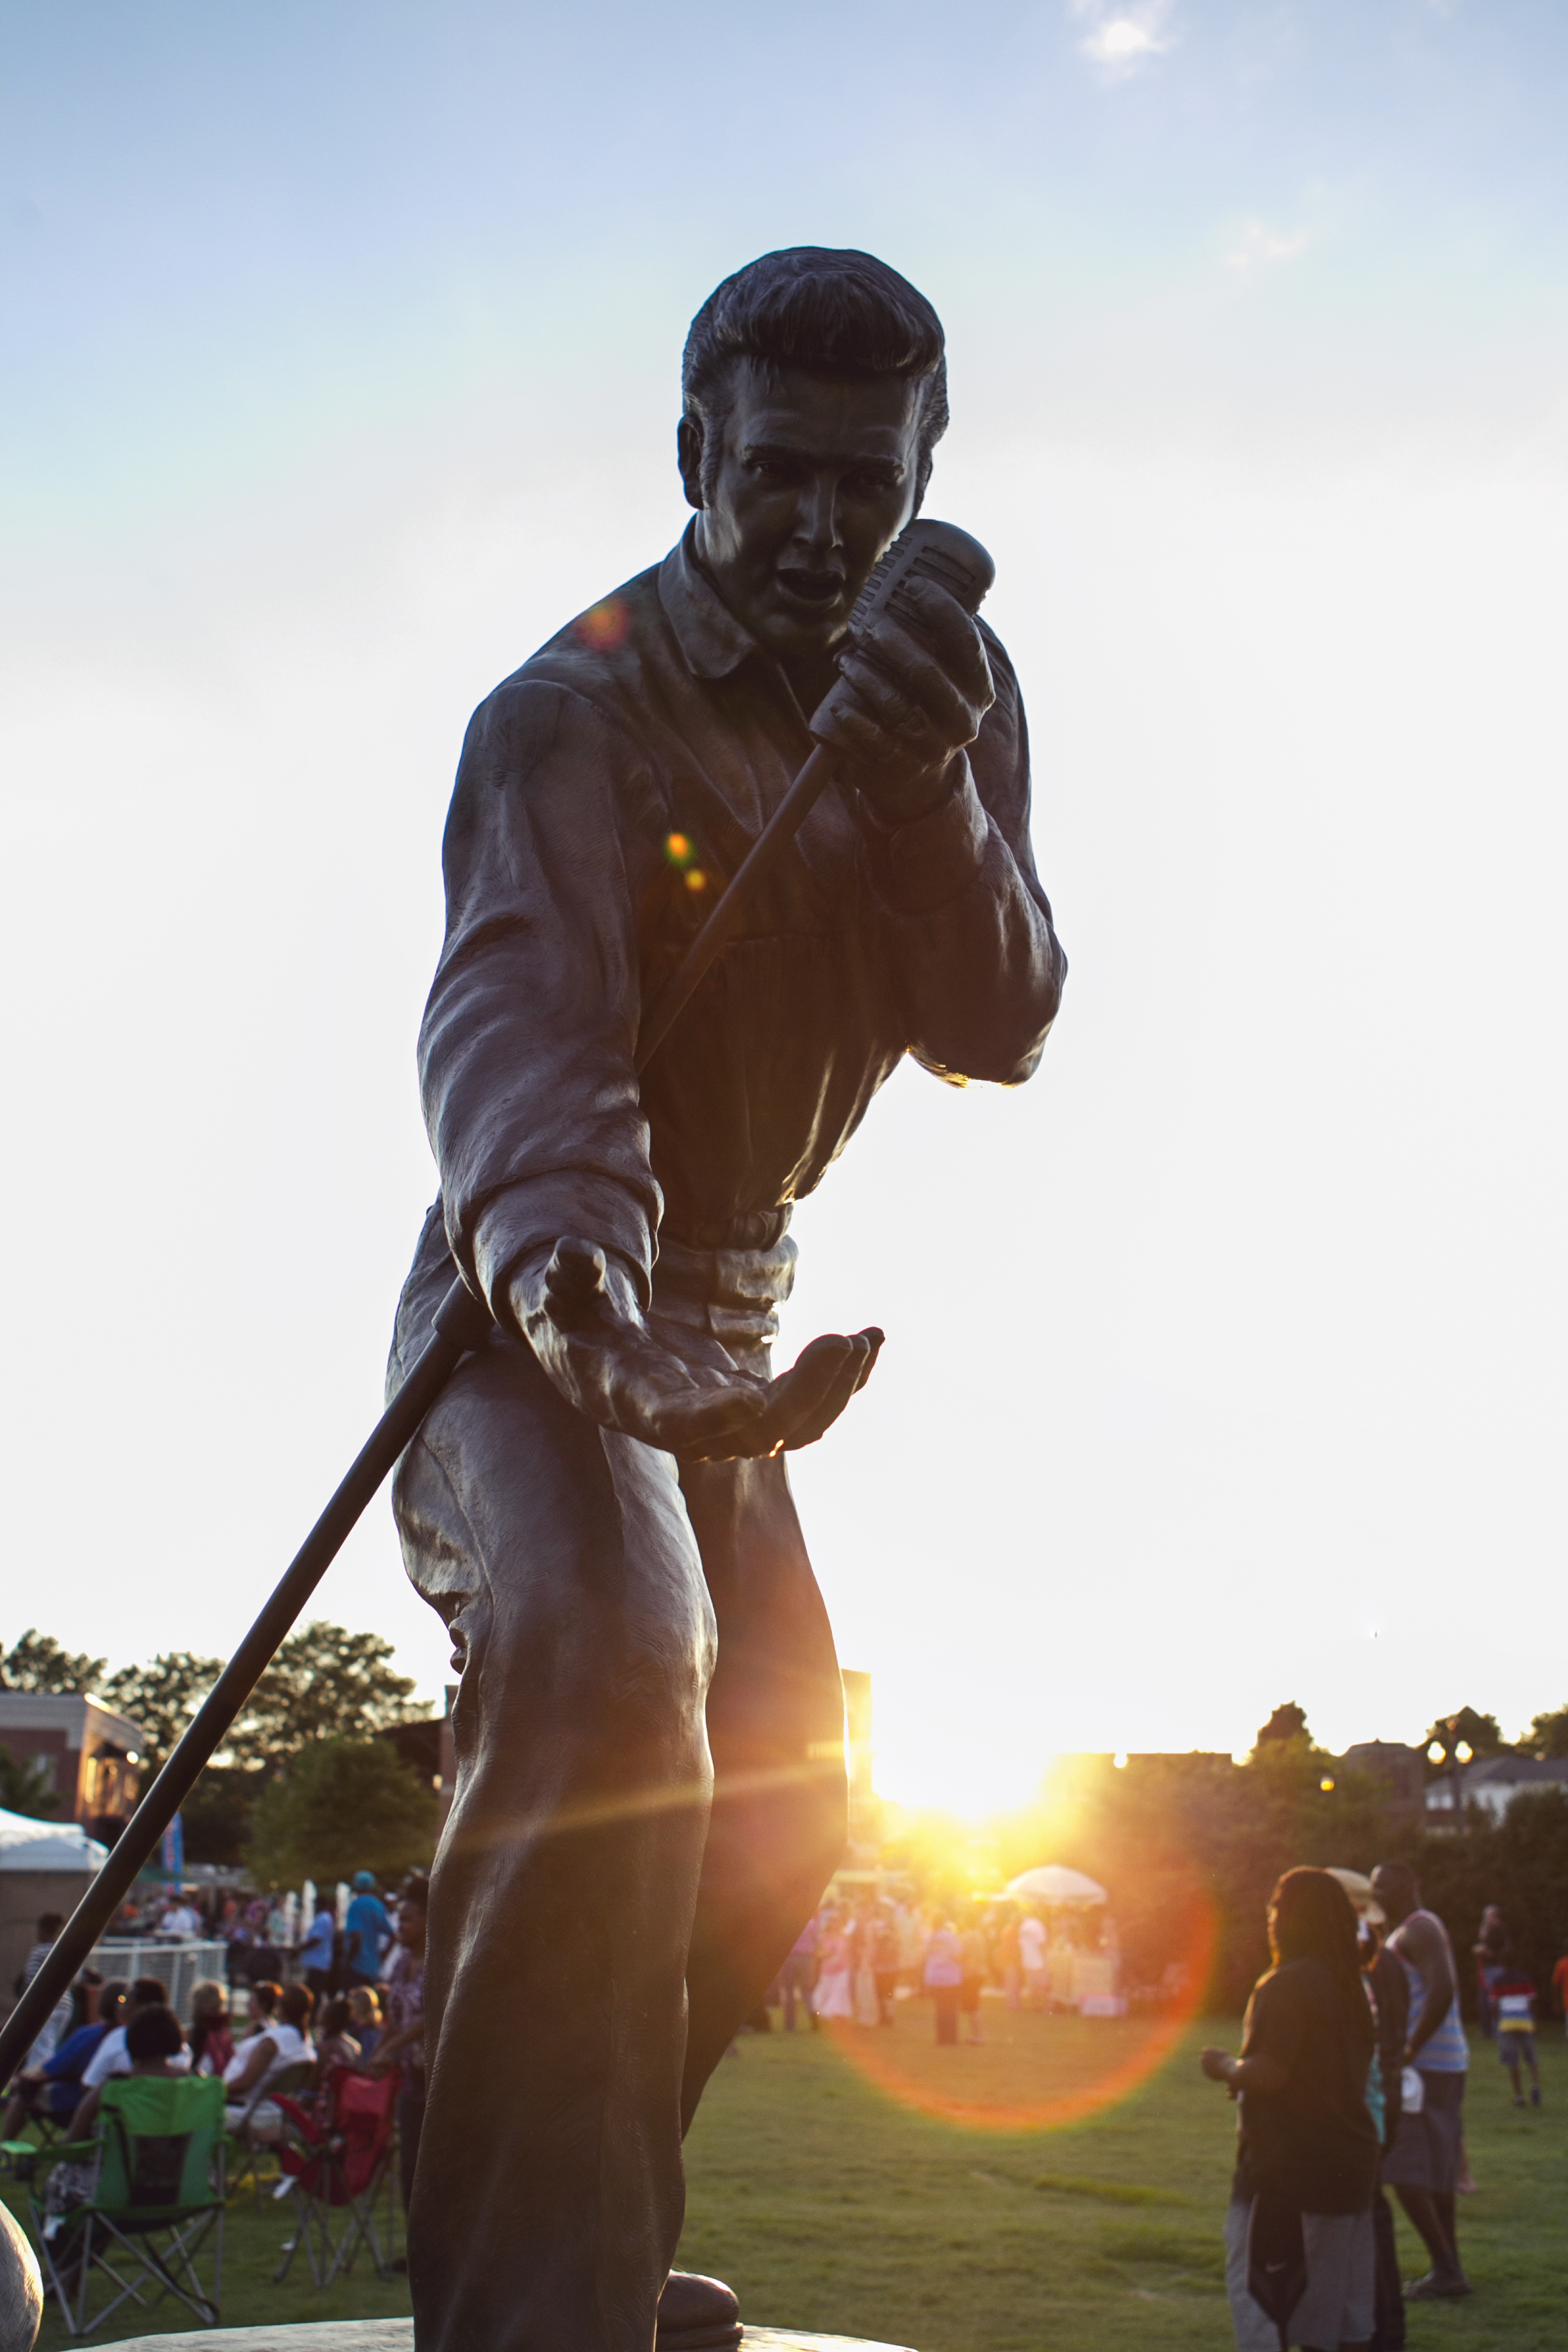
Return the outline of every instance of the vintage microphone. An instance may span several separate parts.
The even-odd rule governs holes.
[[[434,1315],[431,1336],[338,1488],[139,1805],[0,2032],[0,2087],[5,2086],[102,1934],[357,1521],[415,1434],[464,1355],[482,1344],[491,1326],[490,1312],[458,1276]],[[669,1031],[760,886],[774,867],[835,772],[834,752],[820,741],[642,1021],[635,1066],[640,1074]],[[918,520],[910,524],[875,568],[853,607],[848,626],[852,637],[886,612],[900,614],[911,582],[927,579],[948,591],[973,615],[994,578],[994,565],[981,544],[953,525]],[[813,722],[831,713],[836,698],[851,691],[841,682],[832,688]]]

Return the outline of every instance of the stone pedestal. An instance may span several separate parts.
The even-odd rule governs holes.
[[[139,2337],[116,2344],[112,2352],[413,2352],[414,2334],[412,2318],[348,2322],[326,2322],[235,2329],[217,2328]],[[908,2347],[890,2347],[836,2336],[746,2326],[742,2352],[908,2352]]]

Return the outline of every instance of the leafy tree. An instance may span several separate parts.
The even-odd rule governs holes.
[[[254,1803],[266,1784],[261,1774],[247,1767],[207,1765],[181,1809],[186,1862],[233,1866],[243,1863],[251,1834]]]
[[[47,1785],[50,1767],[43,1758],[14,1759],[5,1745],[0,1743],[0,1809],[33,1818],[46,1818],[53,1814],[61,1803],[58,1794]]]
[[[1453,1717],[1436,1719],[1426,1736],[1426,1746],[1437,1745],[1445,1750],[1444,1759],[1436,1764],[1428,1757],[1426,1769],[1428,1780],[1452,1769],[1453,1750],[1461,1741],[1468,1744],[1476,1759],[1494,1757],[1508,1750],[1496,1717],[1465,1706]]]
[[[147,1664],[119,1668],[102,1685],[102,1696],[138,1723],[145,1742],[142,1753],[143,1785],[160,1769],[222,1670],[224,1661],[184,1652],[161,1654]]]
[[[387,1879],[431,1860],[439,1807],[436,1794],[385,1741],[333,1736],[312,1741],[295,1756],[285,1774],[264,1788],[255,1806],[249,1867],[260,1885],[299,1886],[307,1876],[326,1888],[365,1867]]]
[[[415,1682],[392,1671],[393,1644],[375,1633],[355,1633],[323,1621],[312,1621],[287,1639],[237,1719],[226,1747],[233,1759],[275,1775],[313,1744],[338,1736],[363,1740],[378,1729],[427,1715],[428,1706],[410,1704]]]
[[[43,1694],[89,1694],[95,1691],[108,1662],[105,1658],[68,1653],[57,1641],[29,1627],[0,1661],[0,1686]]]
[[[1267,1723],[1257,1733],[1254,1754],[1296,1742],[1310,1748],[1311,1738],[1305,1712],[1298,1704],[1292,1702],[1277,1705]]]
[[[1568,1759],[1568,1703],[1558,1708],[1534,1716],[1529,1731],[1519,1744],[1523,1752],[1538,1759]]]

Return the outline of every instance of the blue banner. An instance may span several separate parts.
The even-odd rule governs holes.
[[[183,1878],[184,1869],[183,1816],[177,1811],[163,1832],[162,1844],[162,1866],[164,1873],[174,1879]]]

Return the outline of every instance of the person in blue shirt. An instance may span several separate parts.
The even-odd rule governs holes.
[[[319,1900],[313,1925],[299,1948],[299,1956],[310,1989],[318,1998],[330,1990],[333,1969],[336,1932],[335,1906],[329,1900]]]
[[[28,2118],[54,2122],[63,2129],[68,2123],[82,2095],[81,2076],[106,2033],[123,2021],[127,1987],[116,1979],[100,1987],[99,2021],[84,2024],[68,2035],[42,2066],[26,2070],[16,2077],[15,2094],[5,2109],[0,2137],[14,2139]]]
[[[354,1896],[348,1908],[344,1926],[349,1985],[373,1985],[379,1979],[383,1957],[393,1935],[390,1916],[375,1892],[376,1883],[371,1871],[360,1871],[353,1878]]]

